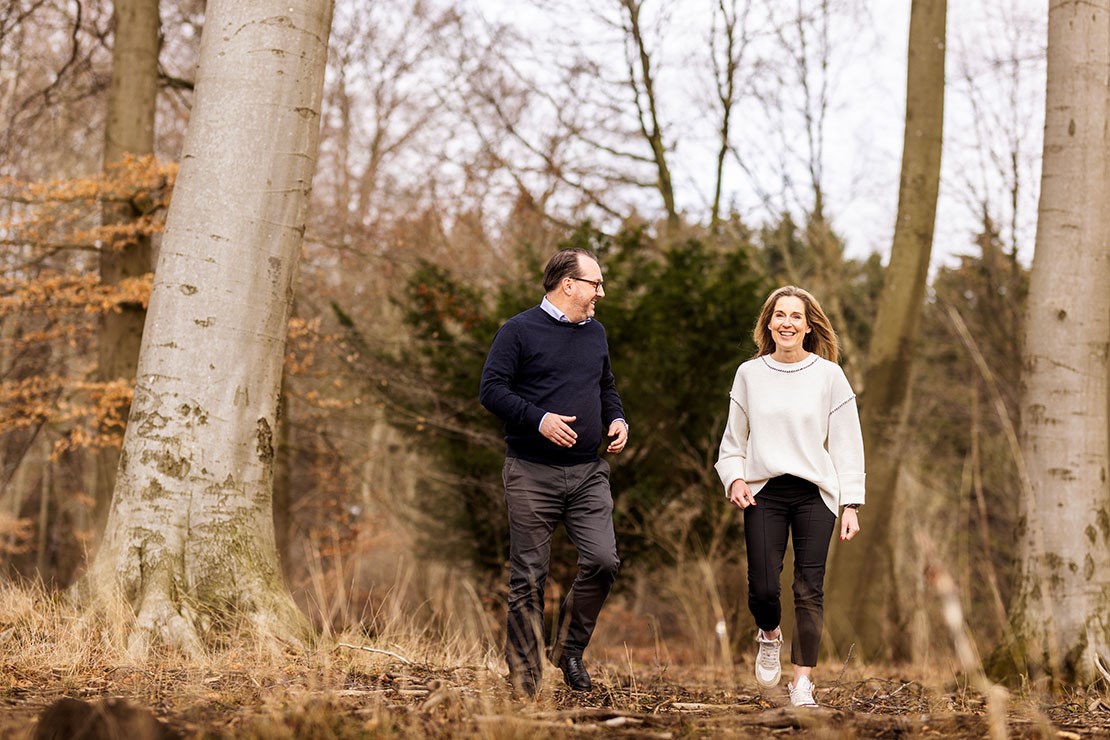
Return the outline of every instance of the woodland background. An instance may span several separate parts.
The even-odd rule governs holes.
[[[753,627],[747,609],[740,521],[720,493],[712,465],[727,412],[727,388],[738,363],[751,355],[751,326],[765,294],[785,282],[804,286],[820,298],[842,337],[843,365],[859,396],[869,447],[868,503],[854,551],[833,549],[828,594],[829,666],[932,665],[941,675],[959,673],[988,696],[994,683],[1070,690],[1099,686],[1098,653],[1110,658],[1110,489],[1107,483],[1110,218],[1098,214],[1110,191],[1106,115],[1110,16],[1104,1],[1080,41],[1051,31],[1049,17],[1078,16],[1080,3],[1057,2],[1045,9],[992,0],[982,43],[953,43],[944,2],[914,0],[907,53],[909,62],[901,183],[892,182],[883,197],[899,206],[874,230],[876,245],[848,245],[836,225],[870,177],[866,164],[847,181],[839,168],[845,155],[837,150],[846,98],[871,97],[844,74],[881,32],[868,5],[854,0],[540,0],[520,6],[519,14],[433,1],[304,2],[331,22],[319,109],[295,108],[320,129],[301,240],[278,315],[287,315],[287,338],[259,505],[269,520],[282,578],[314,635],[394,649],[462,644],[496,664],[506,584],[507,529],[499,480],[503,443],[497,421],[477,404],[480,365],[499,322],[540,299],[540,269],[560,246],[586,246],[600,254],[608,291],[598,310],[633,431],[627,451],[613,462],[614,512],[623,565],[597,653],[712,669],[726,682],[747,663]],[[0,569],[7,603],[0,639],[36,641],[20,632],[31,604],[61,600],[85,614],[87,588],[103,593],[112,578],[89,577],[89,566],[122,510],[112,509],[146,313],[194,101],[205,19],[222,3],[8,0],[0,12]],[[1061,64],[1046,72],[1064,107],[1089,111],[1064,123],[1083,169],[1046,167],[1086,214],[1051,240],[1043,214],[1042,134],[1048,148],[1057,129],[1045,120],[1046,57],[1062,48],[1086,77]],[[205,649],[227,644],[226,618],[244,611],[242,598],[179,592],[196,585],[187,564],[172,589]],[[1091,361],[1057,389],[1076,393],[1091,417],[1077,427],[1057,396],[1038,397],[1037,358],[1067,345]],[[232,179],[265,166],[233,142],[210,137]],[[557,546],[548,600],[557,605],[575,564],[565,539]],[[1031,276],[1044,284],[1035,297],[1058,319],[1047,329],[1029,326]],[[1037,429],[1082,449],[1081,459],[1053,460]],[[238,83],[286,106],[285,88],[244,74]],[[214,350],[249,376],[252,356],[224,343]],[[229,218],[251,219],[239,201],[208,199]],[[951,219],[935,227],[948,241],[933,245],[939,188]],[[203,486],[197,472],[161,464],[161,473]],[[142,596],[125,597],[127,615],[147,615]],[[1042,531],[1029,516],[1069,510]],[[278,304],[261,294],[246,309],[261,314]],[[260,119],[225,117],[267,137]],[[971,225],[952,241],[952,220]],[[887,113],[903,100],[876,100]]]

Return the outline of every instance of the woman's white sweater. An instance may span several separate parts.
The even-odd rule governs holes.
[[[840,366],[813,354],[799,363],[781,363],[766,355],[744,362],[738,368],[730,394],[731,401],[728,420],[715,467],[724,485],[726,497],[732,483],[739,479],[746,480],[754,496],[773,477],[790,474],[817,484],[826,506],[836,515],[839,505],[865,502],[864,448],[855,395]]]

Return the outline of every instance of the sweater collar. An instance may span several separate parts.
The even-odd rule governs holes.
[[[564,323],[571,323],[565,314],[550,301],[545,295],[541,302],[540,307],[543,311],[557,320]],[[590,322],[593,318],[588,317],[583,321],[577,323],[580,325]]]
[[[767,367],[776,371],[790,373],[797,372],[808,368],[814,365],[820,358],[818,354],[810,353],[809,357],[794,363],[785,363],[775,360],[769,355],[761,355],[760,358]]]

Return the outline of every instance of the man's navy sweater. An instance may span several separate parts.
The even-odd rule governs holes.
[[[540,463],[567,466],[596,460],[604,432],[613,421],[624,416],[621,400],[615,386],[604,328],[596,319],[580,324],[559,321],[537,306],[510,318],[497,332],[483,368],[479,400],[488,409],[504,421],[508,456]],[[578,434],[575,444],[568,448],[557,446],[539,433],[539,424],[547,412],[578,418],[569,425]]]

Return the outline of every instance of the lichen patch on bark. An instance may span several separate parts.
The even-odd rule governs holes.
[[[158,479],[151,479],[145,487],[140,491],[140,498],[146,501],[153,502],[161,502],[167,500],[167,492]]]
[[[143,451],[140,458],[143,465],[155,464],[156,469],[163,475],[178,480],[184,480],[191,470],[191,463],[185,457],[177,457],[167,450],[157,452],[148,449]]]
[[[133,413],[129,423],[136,426],[141,436],[154,436],[153,431],[165,429],[168,426],[170,419],[154,410],[148,413]]]
[[[272,465],[274,457],[273,442],[273,435],[271,427],[265,418],[259,418],[257,424],[257,434],[256,434],[258,458],[263,465]]]
[[[187,403],[183,403],[176,408],[178,413],[185,422],[186,426],[190,427],[195,424],[199,426],[207,424],[208,420],[208,413],[198,405],[191,405]]]

